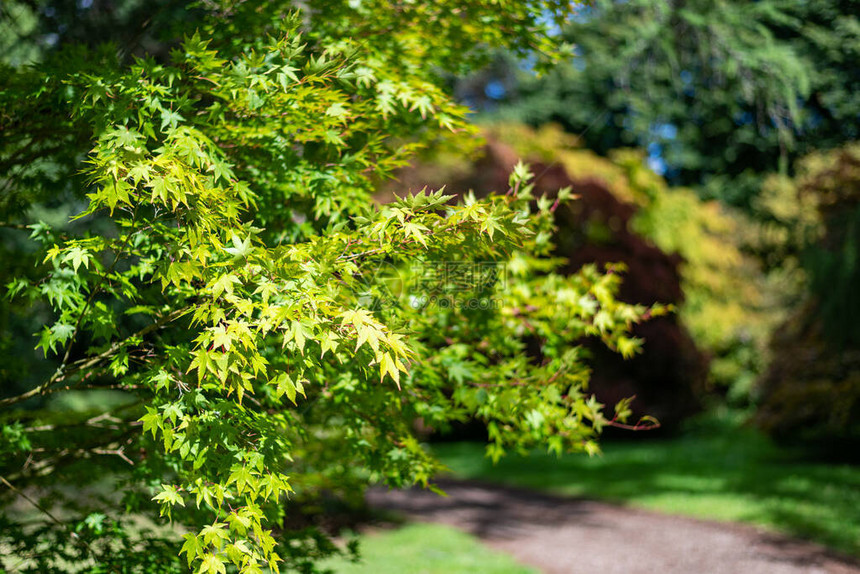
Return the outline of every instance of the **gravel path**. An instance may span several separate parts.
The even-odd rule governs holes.
[[[665,515],[586,500],[555,497],[524,490],[457,481],[443,481],[439,484],[449,496],[445,498],[424,490],[397,491],[371,490],[368,494],[368,503],[379,509],[398,512],[412,519],[442,523],[458,527],[483,539],[489,546],[508,553],[520,561],[549,574],[723,574],[860,574],[860,562],[841,557],[817,545],[765,532],[750,526],[705,521]]]

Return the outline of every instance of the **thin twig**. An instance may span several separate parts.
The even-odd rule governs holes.
[[[127,339],[113,344],[109,349],[98,355],[87,359],[83,359],[72,364],[73,369],[65,370],[62,365],[49,380],[31,390],[19,395],[0,400],[0,408],[21,402],[40,395],[47,394],[50,387],[55,384],[64,380],[68,377],[94,366],[117,351],[125,341],[138,337],[142,337],[151,332],[176,319],[190,309],[184,308],[176,310],[137,332]]]
[[[57,524],[65,528],[69,528],[65,524],[57,518],[50,512],[33,499],[10,483],[4,476],[0,476],[0,481],[5,485],[13,492],[27,501]],[[76,533],[72,533],[74,537],[78,537]]]

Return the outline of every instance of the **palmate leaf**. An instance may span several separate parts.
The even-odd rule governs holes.
[[[180,506],[184,506],[184,501],[179,493],[177,492],[176,487],[169,485],[162,485],[162,491],[152,498],[156,501],[171,505],[179,504]]]
[[[185,541],[179,553],[185,553],[187,561],[189,567],[195,562],[199,554],[200,554],[204,551],[205,547],[201,542],[199,536],[189,533],[183,535]]]
[[[206,554],[203,558],[198,570],[197,569],[197,574],[205,574],[209,573],[216,574],[226,574],[226,567],[223,560],[215,554]]]
[[[238,235],[233,235],[231,239],[233,246],[225,248],[225,251],[230,254],[235,258],[245,258],[251,253],[251,238],[249,237],[244,240],[241,240]]]

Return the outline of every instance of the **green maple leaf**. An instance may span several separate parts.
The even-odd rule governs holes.
[[[418,110],[422,118],[426,119],[427,116],[432,114],[435,108],[430,97],[425,95],[421,96],[414,100],[413,104],[410,108],[410,111]]]
[[[189,533],[183,535],[185,542],[181,548],[180,553],[185,553],[189,568],[198,555],[204,553],[204,548],[201,544],[198,536]]]
[[[177,112],[171,110],[163,109],[161,114],[162,118],[160,129],[163,131],[168,127],[172,129],[176,129],[179,123],[185,119]]]
[[[224,250],[235,258],[246,258],[252,249],[251,238],[249,235],[245,240],[241,240],[235,233],[231,238],[231,241],[234,247],[228,247]]]
[[[155,501],[173,506],[177,504],[184,507],[185,503],[181,495],[173,485],[162,484],[162,491],[153,497],[152,500]]]
[[[295,383],[289,375],[285,373],[281,373],[275,380],[276,390],[276,397],[279,398],[285,394],[286,394],[290,401],[296,404],[297,387]]]
[[[67,252],[63,258],[64,263],[65,262],[71,261],[75,272],[77,272],[81,265],[88,269],[89,266],[90,256],[87,250],[79,246],[75,246]]]
[[[224,523],[216,522],[202,528],[200,535],[203,539],[204,543],[210,546],[220,547],[221,541],[226,540],[229,536],[228,529]]]
[[[240,466],[231,473],[227,481],[227,485],[234,483],[236,484],[237,493],[241,495],[245,489],[246,485],[253,479],[253,477],[249,469],[244,466]]]
[[[325,113],[326,117],[327,116],[338,118],[344,118],[348,114],[348,110],[343,104],[338,102],[333,104],[329,106]]]
[[[202,560],[201,564],[196,574],[205,574],[209,573],[220,574],[226,574],[226,568],[221,558],[213,554],[206,554]]]

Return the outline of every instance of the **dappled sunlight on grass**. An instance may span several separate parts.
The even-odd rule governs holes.
[[[386,530],[364,535],[361,540],[361,562],[353,563],[340,559],[326,561],[321,565],[339,574],[536,574],[535,570],[518,564],[506,555],[492,551],[470,535],[451,527],[429,524],[411,524],[395,530]]]
[[[806,462],[795,451],[775,446],[760,434],[729,419],[711,418],[697,420],[684,435],[674,439],[634,442],[609,442],[604,445],[604,456],[589,458],[579,455],[557,457],[539,452],[527,457],[509,455],[496,465],[482,457],[483,447],[474,443],[441,444],[434,447],[443,460],[458,476],[542,489],[565,495],[599,498],[664,512],[715,520],[747,522],[816,541],[855,555],[860,555],[860,467]]]

